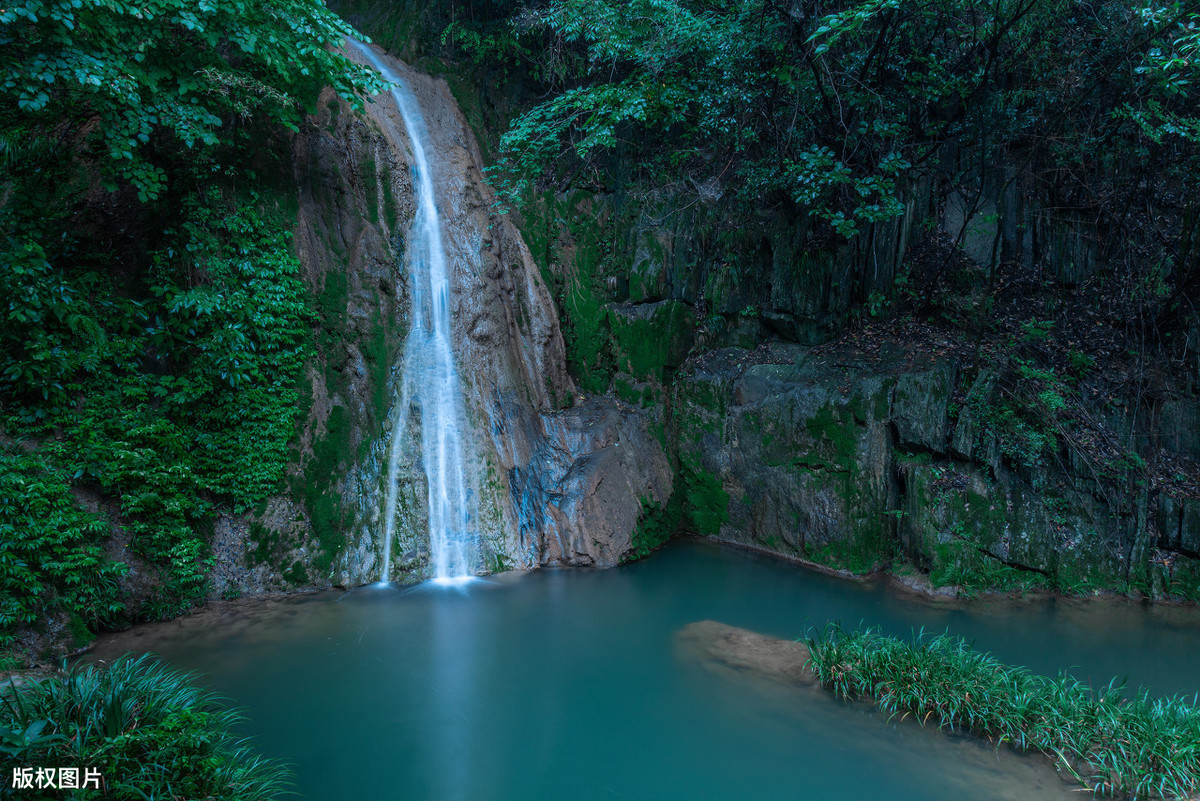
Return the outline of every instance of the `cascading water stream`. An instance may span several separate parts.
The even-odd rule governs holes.
[[[407,242],[406,259],[411,288],[412,319],[405,345],[399,402],[395,408],[389,453],[385,511],[384,566],[381,580],[389,581],[391,548],[395,524],[400,463],[407,449],[406,436],[414,408],[419,416],[423,468],[427,482],[429,533],[434,580],[447,583],[473,577],[477,551],[470,491],[464,473],[466,429],[464,406],[451,341],[450,290],[443,236],[435,200],[433,176],[425,148],[426,131],[418,103],[399,76],[367,46],[351,39],[349,43],[395,87],[389,91],[400,113],[413,152],[416,211]],[[393,127],[385,116],[382,123]]]

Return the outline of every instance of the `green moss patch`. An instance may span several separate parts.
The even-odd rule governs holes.
[[[339,468],[350,460],[349,416],[344,406],[333,406],[326,423],[326,434],[313,443],[313,457],[305,467],[303,492],[306,506],[314,533],[321,545],[321,552],[314,556],[313,567],[322,575],[329,570],[336,555],[344,545],[344,535],[346,520],[341,493],[336,490]]]
[[[719,534],[722,525],[728,521],[729,494],[723,487],[719,479],[695,463],[693,466],[684,465],[681,469],[679,477],[684,489],[685,507],[687,518],[695,532],[703,536],[713,536]]]
[[[861,575],[872,572],[879,567],[880,562],[886,555],[879,546],[876,537],[857,538],[846,541],[834,541],[807,549],[805,553],[806,558],[815,563]]]
[[[828,404],[818,409],[814,415],[805,421],[805,426],[809,434],[818,442],[819,446],[816,452],[803,455],[797,460],[803,465],[815,468],[822,468],[849,473],[855,469],[857,451],[858,435],[853,410]]]
[[[685,503],[683,495],[674,491],[666,504],[660,504],[643,498],[641,502],[641,513],[632,536],[630,552],[623,557],[623,562],[644,557],[664,544],[676,533],[680,530],[686,515]]]
[[[637,378],[664,381],[667,371],[682,363],[691,345],[694,322],[691,312],[684,303],[676,301],[663,301],[659,303],[637,306],[613,306],[609,312],[609,324],[612,332],[614,357],[618,368]]]

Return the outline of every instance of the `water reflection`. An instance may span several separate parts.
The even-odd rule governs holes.
[[[962,634],[1003,659],[1051,672],[1072,665],[1103,682],[1123,673],[1161,693],[1200,689],[1200,638],[1196,610],[1072,602],[935,604],[896,594],[879,585],[849,583],[711,544],[683,542],[641,562],[611,571],[546,571],[479,582],[460,588],[379,586],[272,601],[223,603],[193,617],[104,639],[94,655],[106,659],[126,650],[155,650],[178,665],[204,671],[210,684],[246,708],[263,751],[295,763],[303,797],[316,801],[370,798],[442,799],[725,799],[742,797],[919,800],[934,798],[1002,799],[1075,797],[1043,760],[1023,760],[979,743],[908,725],[890,725],[869,709],[716,669],[677,651],[675,634],[689,623],[707,618],[785,638],[832,620],[865,623],[902,636],[919,627]]]

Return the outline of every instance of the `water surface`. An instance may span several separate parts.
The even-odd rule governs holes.
[[[736,799],[1062,799],[1079,797],[1043,761],[906,723],[891,725],[871,709],[707,664],[676,644],[675,633],[690,622],[709,619],[789,638],[832,620],[873,625],[906,637],[914,628],[962,634],[1003,659],[1050,673],[1075,665],[1077,675],[1104,683],[1118,674],[1165,694],[1200,690],[1200,617],[1194,609],[1059,601],[940,604],[894,593],[881,584],[846,582],[763,557],[702,542],[678,542],[643,562],[607,571],[543,571],[474,584],[466,589],[369,587],[349,593],[331,592],[276,601],[223,604],[181,621],[144,627],[103,640],[94,657],[107,659],[125,651],[156,651],[178,666],[204,672],[205,681],[246,709],[261,751],[295,764],[301,797],[315,801],[346,799]]]

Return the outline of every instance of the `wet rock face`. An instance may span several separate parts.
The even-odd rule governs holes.
[[[720,537],[823,561],[845,561],[844,567],[869,567],[890,536],[887,512],[892,495],[890,437],[886,415],[878,415],[877,407],[888,408],[894,381],[865,373],[848,382],[845,369],[833,370],[799,346],[775,346],[761,353],[730,349],[715,352],[699,360],[681,381],[677,391],[682,461],[694,465],[694,473],[717,478],[728,495],[727,520],[720,528]]]
[[[544,417],[545,433],[528,465],[509,474],[514,504],[520,511],[518,527],[524,543],[539,531],[537,558],[540,564],[612,567],[633,547],[632,537],[645,503],[665,504],[672,491],[672,474],[664,452],[648,429],[646,415],[606,398],[594,398],[574,408]]]
[[[445,82],[392,63],[420,104],[451,279],[451,311],[455,356],[464,391],[471,442],[467,459],[483,545],[480,569],[532,568],[544,564],[613,566],[627,550],[644,501],[665,502],[671,491],[671,472],[658,440],[648,434],[645,414],[612,400],[596,399],[574,409],[576,389],[568,373],[557,311],[523,240],[508,217],[496,213],[494,194],[482,179],[479,149]],[[311,406],[301,432],[291,494],[274,499],[249,519],[220,521],[218,582],[220,593],[255,593],[297,586],[355,585],[379,580],[382,562],[387,463],[410,299],[404,256],[408,231],[415,213],[413,175],[415,161],[402,118],[390,95],[378,97],[361,116],[326,92],[310,129],[295,139],[294,164],[301,191],[295,244],[320,317],[310,374]],[[391,580],[414,580],[427,575],[429,555],[425,481],[418,452],[402,455]]]

